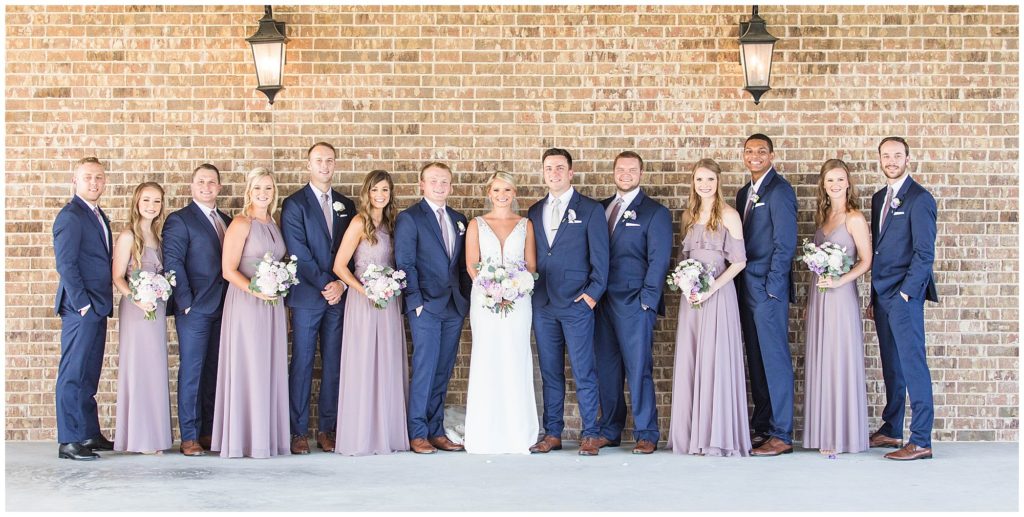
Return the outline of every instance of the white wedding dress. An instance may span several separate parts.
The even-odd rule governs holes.
[[[530,345],[532,311],[531,298],[527,296],[517,301],[513,309],[504,316],[495,313],[483,306],[483,290],[474,284],[471,297],[470,321],[472,332],[472,348],[467,400],[464,446],[467,452],[477,454],[529,454],[529,447],[537,441],[539,426],[533,380],[533,358]],[[489,259],[501,262],[524,261],[527,232],[527,218],[521,219],[507,238],[504,247],[504,255],[498,238],[482,217],[477,217],[481,262]]]

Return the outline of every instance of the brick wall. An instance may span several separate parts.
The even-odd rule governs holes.
[[[57,276],[53,269],[51,223],[69,196],[72,160],[95,154],[108,164],[109,182],[103,204],[120,230],[133,186],[150,179],[166,185],[171,209],[187,203],[189,171],[206,160],[226,171],[225,204],[237,210],[244,171],[265,165],[278,173],[284,195],[305,183],[303,151],[313,140],[331,140],[339,149],[339,190],[352,196],[364,172],[380,167],[397,173],[399,203],[403,208],[416,200],[416,170],[427,160],[445,160],[456,170],[453,206],[473,216],[482,212],[482,178],[497,168],[519,174],[524,207],[544,195],[538,155],[548,146],[568,147],[576,156],[577,187],[596,199],[611,194],[610,160],[620,149],[638,150],[649,164],[644,180],[647,191],[670,207],[677,222],[689,191],[687,170],[700,157],[714,157],[725,167],[724,190],[730,198],[748,177],[739,159],[744,136],[759,131],[775,137],[778,168],[797,188],[801,238],[811,236],[816,173],[823,160],[837,156],[851,163],[863,205],[882,183],[875,147],[883,135],[905,135],[911,141],[914,177],[936,195],[939,209],[936,274],[943,302],[925,309],[929,360],[934,378],[937,440],[1018,440],[1018,8],[1014,6],[774,6],[761,11],[778,38],[772,89],[756,107],[742,88],[737,46],[737,21],[750,17],[747,6],[280,7],[274,16],[288,24],[286,86],[271,109],[257,91],[247,42],[263,11],[257,6],[204,7],[200,6],[6,7],[6,294],[6,439],[47,441],[55,436],[54,384],[59,355],[59,321],[51,311]],[[654,369],[663,431],[667,431],[678,297],[669,295],[670,317],[658,320]],[[801,429],[805,297],[809,276],[798,266],[797,302],[791,309],[791,344],[797,370],[797,430]],[[117,322],[111,320],[99,397],[102,427],[112,433],[116,382]],[[873,322],[865,321],[870,425],[877,425],[884,398]],[[464,403],[468,361],[468,331],[451,385],[450,403]],[[177,366],[176,340],[172,333],[170,363],[174,379]]]

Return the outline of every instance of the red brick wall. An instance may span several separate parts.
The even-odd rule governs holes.
[[[688,168],[701,156],[722,162],[726,195],[731,197],[747,178],[739,158],[743,137],[758,130],[775,138],[778,168],[798,189],[801,238],[811,236],[816,172],[825,158],[840,157],[851,163],[863,205],[882,183],[875,147],[883,135],[905,135],[912,144],[913,175],[937,197],[939,210],[936,274],[943,303],[927,307],[928,355],[934,378],[937,440],[1018,440],[1018,8],[1014,6],[774,6],[761,11],[778,38],[772,89],[757,107],[743,90],[737,50],[737,22],[749,17],[749,8],[728,6],[279,7],[274,16],[288,24],[286,87],[271,110],[258,92],[246,41],[262,12],[258,6],[16,7],[6,9],[6,438],[20,441],[55,438],[54,382],[59,355],[59,322],[51,310],[57,278],[53,268],[51,222],[70,194],[71,162],[84,155],[99,155],[111,171],[104,205],[120,230],[133,186],[151,179],[168,186],[170,208],[187,203],[189,171],[206,160],[226,171],[225,204],[238,209],[243,172],[259,165],[278,172],[284,195],[305,183],[303,152],[313,140],[329,140],[339,148],[339,189],[350,196],[364,173],[377,167],[396,172],[401,206],[416,200],[416,170],[426,160],[447,160],[456,172],[453,206],[475,216],[482,211],[482,178],[497,168],[519,174],[524,208],[544,194],[538,158],[546,146],[568,147],[575,155],[578,189],[596,199],[611,194],[610,161],[619,150],[636,149],[650,165],[643,179],[648,191],[671,208],[677,222],[688,193]],[[659,319],[655,350],[655,373],[662,429],[668,431],[677,296],[669,296],[671,317]],[[801,429],[804,305],[808,275],[798,266],[798,301],[791,311],[792,348],[797,370],[797,430]],[[112,431],[117,369],[116,321],[111,321],[99,401],[102,428]],[[870,424],[877,425],[884,395],[872,322],[865,321]],[[451,386],[450,403],[464,403],[468,360],[468,331]],[[177,369],[176,342],[171,334],[171,378]],[[569,427],[579,429],[574,404],[569,405]]]

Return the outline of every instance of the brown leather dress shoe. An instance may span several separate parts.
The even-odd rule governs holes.
[[[200,446],[198,442],[194,440],[188,440],[181,443],[179,450],[183,455],[188,456],[202,456],[204,453],[204,449]]]
[[[334,452],[335,446],[335,440],[334,433],[318,432],[317,437],[317,448],[321,449],[325,452]]]
[[[463,451],[465,446],[453,442],[445,436],[435,437],[429,438],[429,443],[435,448],[443,451],[452,452]]]
[[[644,440],[642,439],[637,441],[636,445],[631,452],[634,454],[652,454],[656,449],[656,444],[649,440]]]
[[[583,437],[580,443],[578,454],[584,456],[595,456],[599,454],[598,438],[592,437]]]
[[[793,447],[776,437],[772,437],[761,446],[751,451],[751,456],[766,457],[778,456],[782,454],[788,454],[793,452]]]
[[[879,432],[874,432],[869,439],[869,444],[871,448],[881,447],[892,448],[901,448],[903,444],[900,439],[890,437]]]
[[[432,446],[428,440],[424,438],[415,438],[410,441],[410,448],[414,453],[421,454],[432,454],[436,452],[435,446]]]
[[[201,436],[198,440],[198,444],[205,450],[211,450],[211,446],[212,438],[211,436]]]
[[[600,437],[592,438],[598,448],[613,447],[618,447],[621,442],[619,441],[614,441],[602,436],[598,436]]]
[[[550,435],[545,435],[542,439],[528,449],[532,453],[547,453],[553,450],[562,450],[561,438]]]
[[[292,454],[297,455],[305,455],[310,453],[309,445],[306,436],[299,436],[297,435],[292,437],[290,448]]]
[[[929,459],[933,458],[932,449],[920,447],[912,443],[907,443],[905,446],[895,451],[889,453],[884,456],[887,459],[903,461],[922,459]]]

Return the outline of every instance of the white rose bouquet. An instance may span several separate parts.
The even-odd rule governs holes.
[[[385,309],[390,301],[396,298],[407,285],[406,274],[403,270],[396,270],[388,266],[382,266],[370,264],[359,278],[368,298],[376,309]]]
[[[276,305],[279,299],[287,296],[290,287],[298,284],[297,271],[297,256],[291,255],[288,262],[273,260],[272,254],[268,251],[261,261],[257,263],[257,269],[250,282],[249,287],[250,291],[276,297],[274,300],[265,300],[266,304]]]
[[[175,271],[169,271],[163,274],[139,270],[134,270],[131,275],[129,281],[132,300],[146,304],[156,304],[158,300],[166,302],[170,297],[172,292],[172,287],[176,286]],[[156,309],[145,312],[144,320],[156,320]]]
[[[690,296],[696,294],[704,295],[708,293],[714,280],[714,268],[693,259],[688,259],[680,262],[667,277],[667,284],[671,291],[682,291],[684,300],[688,301]],[[692,308],[701,309],[701,302],[691,303]]]
[[[805,263],[811,271],[822,277],[837,279],[850,270],[853,265],[853,258],[846,254],[846,248],[831,242],[827,241],[817,246],[805,238],[801,248],[803,254],[798,258]],[[827,288],[823,287],[817,287],[820,293],[826,292]]]
[[[474,266],[478,273],[474,282],[483,289],[484,295],[484,306],[496,314],[504,317],[511,311],[518,300],[533,293],[535,280],[540,276],[536,273],[531,273],[527,270],[525,261],[512,261],[503,264],[489,259],[487,261],[478,263]]]

